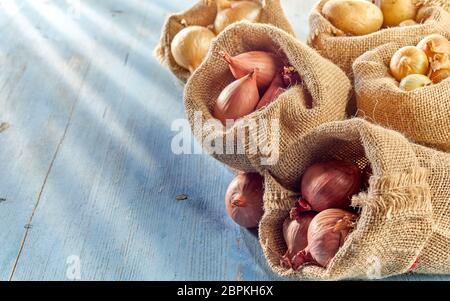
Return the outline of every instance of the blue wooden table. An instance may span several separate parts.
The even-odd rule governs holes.
[[[72,279],[95,280],[272,280],[278,279],[267,267],[255,234],[236,226],[226,215],[223,200],[225,189],[233,175],[226,168],[206,155],[175,155],[171,150],[171,140],[176,133],[170,129],[173,121],[184,117],[182,98],[182,87],[166,68],[160,65],[152,55],[166,14],[188,8],[195,1],[175,0],[107,0],[32,0],[26,1],[0,0],[0,280],[61,280]],[[284,1],[299,36],[303,39],[307,32],[306,19],[314,1]],[[448,276],[427,276],[407,275],[393,279],[426,279],[449,280]],[[187,195],[186,201],[176,196]]]

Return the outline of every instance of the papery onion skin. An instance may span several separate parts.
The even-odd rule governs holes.
[[[376,31],[380,29],[383,23],[383,15],[380,9],[372,3],[364,0],[330,0],[323,5],[322,13],[333,25],[347,34],[357,36],[365,35]]]
[[[291,261],[293,256],[302,250],[306,248],[308,243],[307,236],[309,226],[312,220],[316,215],[318,213],[312,212],[306,212],[300,214],[296,216],[291,216],[286,219],[283,224],[283,235],[285,242],[287,246],[287,251],[283,256],[280,263],[283,267],[288,268],[292,267]]]
[[[417,44],[417,48],[423,50],[427,56],[432,71],[436,71],[442,69],[450,69],[450,41],[442,35],[437,34],[433,34],[428,36],[423,39]]]
[[[442,69],[435,71],[430,74],[430,79],[431,79],[433,83],[437,84],[446,79],[450,77],[450,69]]]
[[[207,55],[211,41],[215,38],[215,34],[210,30],[202,26],[191,26],[184,28],[176,34],[171,43],[171,52],[174,59],[177,64],[193,73],[202,62]]]
[[[262,8],[260,4],[252,1],[236,1],[231,3],[231,7],[223,9],[218,11],[214,24],[215,33],[218,34],[224,30],[228,26],[234,23],[242,20],[246,20],[250,22],[258,22],[260,17],[261,11]]]
[[[316,215],[311,222],[308,229],[308,246],[303,250],[297,253],[292,259],[292,266],[295,271],[307,263],[313,263],[326,268],[332,258],[336,255],[340,247],[344,244],[345,240],[350,232],[355,227],[357,215],[341,209],[328,209]]]
[[[277,97],[287,90],[285,89],[283,80],[280,72],[277,72],[272,81],[272,82],[268,88],[259,102],[256,108],[257,110],[261,108],[266,106],[272,102],[277,99]]]
[[[412,46],[406,46],[401,48],[395,52],[391,59],[390,64],[390,70],[392,75],[399,81],[408,75],[413,74],[422,74],[424,75],[428,73],[429,67],[428,58],[424,51],[416,47]]]
[[[227,212],[234,222],[243,227],[248,228],[254,228],[258,226],[264,212],[263,207],[263,179],[258,173],[243,173],[236,176],[229,185],[225,197],[225,203]]]
[[[362,177],[360,169],[357,164],[341,161],[334,160],[314,164],[307,168],[302,177],[301,182],[301,191],[302,197],[299,202],[300,207],[305,211],[321,211],[332,208],[348,209],[351,203],[351,197],[360,191]]]
[[[223,89],[216,102],[213,112],[213,116],[221,121],[225,125],[227,119],[234,120],[238,119],[253,112],[255,109],[260,99],[257,84],[257,71],[254,71],[249,74],[241,78],[236,80]]]
[[[403,78],[400,82],[399,86],[402,90],[409,91],[415,90],[415,89],[427,86],[432,84],[433,83],[431,79],[424,75],[420,74],[412,74]]]
[[[257,81],[260,91],[265,91],[271,83],[276,73],[281,67],[282,63],[281,60],[272,53],[263,51],[251,51],[242,53],[233,57],[224,51],[219,51],[219,54],[229,65],[230,70],[235,78],[238,79],[246,75],[256,69],[258,69],[258,77]]]
[[[375,0],[375,4],[380,8],[383,14],[383,26],[388,27],[392,27],[399,26],[400,23],[407,20],[415,19],[417,14],[418,6],[416,5],[414,0]]]
[[[284,66],[283,68],[282,75],[285,87],[289,87],[303,83],[302,82],[302,80],[299,74],[293,66]]]

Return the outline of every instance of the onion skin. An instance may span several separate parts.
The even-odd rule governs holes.
[[[284,66],[283,68],[282,75],[285,87],[289,87],[303,83],[302,82],[302,80],[299,74],[295,69],[293,66]]]
[[[311,222],[308,229],[308,246],[303,250],[297,253],[292,259],[292,269],[297,270],[307,263],[313,263],[323,267],[326,267],[344,243],[350,231],[354,228],[357,217],[356,215],[347,211],[339,209],[328,209],[316,215]]]
[[[399,87],[404,90],[406,91],[410,91],[423,87],[430,85],[433,83],[431,79],[424,75],[418,74],[412,74],[403,78],[400,82]]]
[[[227,119],[235,120],[251,113],[254,111],[260,99],[257,84],[257,72],[253,71],[245,76],[229,84],[220,94],[216,102],[213,113],[213,116],[221,121],[225,125]]]
[[[248,228],[253,228],[258,226],[264,212],[263,209],[263,179],[258,173],[243,173],[236,176],[229,185],[225,197],[225,203],[227,212],[234,222],[243,227]]]
[[[293,256],[307,247],[308,242],[307,237],[308,229],[311,222],[317,213],[311,212],[307,212],[293,217],[289,217],[284,221],[283,226],[283,236],[287,246],[287,251],[283,256],[280,262],[281,265],[286,268],[291,268],[292,266],[291,261]]]
[[[275,100],[280,95],[286,90],[284,87],[284,83],[281,75],[278,71],[273,79],[271,84],[264,94],[260,101],[259,102],[256,108],[257,110],[261,108],[266,106]]]
[[[408,20],[415,19],[417,14],[418,6],[416,6],[414,0],[375,0],[375,4],[380,8],[383,14],[384,18],[383,22],[383,26],[388,27],[392,27],[399,26],[401,22]]]
[[[351,202],[351,197],[360,191],[362,179],[361,172],[356,164],[339,161],[329,161],[314,164],[305,170],[301,182],[301,188],[302,198],[298,201],[299,211],[322,211],[331,208],[349,209]]]
[[[390,70],[392,75],[399,81],[405,77],[411,74],[420,74],[425,75],[428,73],[429,67],[428,58],[424,51],[419,48],[412,46],[406,46],[401,48],[395,53],[391,59],[390,64]]]
[[[220,51],[219,54],[229,65],[230,70],[236,79],[242,78],[254,70],[258,68],[258,77],[257,81],[260,91],[265,91],[270,85],[276,73],[281,68],[282,62],[273,53],[261,51],[253,51],[242,53],[233,57],[224,51]]]
[[[250,22],[258,22],[260,17],[261,10],[262,8],[260,4],[252,1],[237,1],[235,2],[230,2],[224,6],[219,10],[216,16],[214,23],[214,29],[216,34],[218,34],[224,30],[228,26],[234,23],[242,20],[246,20]]]
[[[402,21],[399,25],[400,27],[404,27],[418,25],[418,24],[415,20],[407,19],[409,20]]]
[[[422,49],[427,56],[432,71],[436,71],[442,69],[450,69],[450,41],[443,36],[438,34],[433,34],[428,36],[423,39],[418,43],[417,48]]]
[[[377,6],[370,2],[362,0],[331,0],[326,2],[322,9],[322,14],[336,27],[349,35],[359,36],[369,34],[380,29],[383,23],[383,15],[381,11]]]
[[[215,38],[215,34],[210,30],[202,26],[191,26],[184,28],[176,34],[171,43],[171,52],[174,59],[177,64],[193,73],[198,66],[202,63],[208,52],[211,41]]]
[[[432,82],[436,84],[450,77],[450,69],[441,69],[436,71],[435,71],[430,74],[430,78],[432,81]]]

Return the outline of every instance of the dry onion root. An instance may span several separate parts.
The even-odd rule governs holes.
[[[208,52],[211,41],[215,38],[215,34],[210,30],[202,26],[188,26],[176,34],[171,44],[171,52],[174,59],[177,64],[193,73],[198,66],[202,63]]]

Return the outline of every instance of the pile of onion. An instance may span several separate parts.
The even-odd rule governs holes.
[[[264,212],[263,209],[263,179],[258,173],[243,173],[236,176],[229,185],[225,197],[225,203],[227,212],[234,222],[243,227],[248,228],[254,228],[258,226]]]
[[[217,10],[217,14],[214,23],[207,27],[194,25],[189,27],[184,19],[181,23],[185,27],[175,35],[171,43],[171,53],[175,61],[178,65],[192,73],[202,63],[208,52],[212,40],[229,25],[242,20],[246,20],[252,22],[258,22],[262,8],[261,4],[258,2],[242,0],[216,0]],[[204,0],[207,5],[212,5],[209,0]],[[211,26],[214,29],[210,30]]]
[[[366,186],[364,182],[371,172],[369,164],[362,173],[357,164],[334,160],[333,161],[321,162],[312,165],[305,170],[301,180],[301,198],[290,211],[290,215],[283,224],[283,232],[288,251],[281,257],[280,266],[297,270],[305,264],[310,263],[325,267],[336,254],[350,232],[356,224],[357,215],[350,211],[351,197],[361,191]]]
[[[450,76],[450,41],[442,35],[437,34],[433,34],[424,38],[415,46],[407,46],[403,47],[396,52],[391,59],[390,64],[390,72],[400,82],[399,87],[405,91],[409,91],[426,86],[439,83]]]
[[[292,86],[300,84],[301,80],[300,76],[293,66],[284,64],[283,59],[270,52],[260,51],[253,51],[242,53],[233,57],[226,52],[220,50],[219,54],[224,61],[228,63],[229,69],[235,80],[223,89],[216,101],[213,111],[213,116],[218,119],[225,125],[227,120],[236,120],[255,111],[267,106],[275,100],[287,89]]]
[[[364,0],[331,0],[326,2],[322,8],[322,15],[328,19],[333,25],[347,34],[354,36],[359,36],[369,34],[379,30],[383,28],[399,26],[407,26],[416,25],[416,18],[418,7],[415,0],[373,0],[374,3]]]

